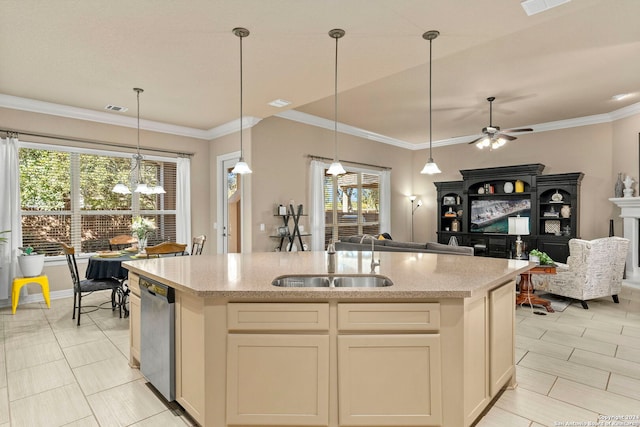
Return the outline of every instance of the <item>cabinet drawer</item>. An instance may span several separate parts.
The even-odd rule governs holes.
[[[347,303],[338,305],[338,329],[342,331],[356,331],[371,330],[382,331],[386,330],[403,331],[437,331],[440,326],[439,303]]]
[[[329,327],[329,310],[328,303],[317,304],[313,303],[229,303],[227,314],[227,324],[229,330],[286,330],[327,331]]]

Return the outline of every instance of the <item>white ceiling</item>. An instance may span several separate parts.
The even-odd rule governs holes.
[[[278,97],[294,102],[287,108],[333,120],[335,41],[326,34],[333,28],[344,28],[347,34],[339,42],[339,121],[410,145],[428,142],[428,42],[421,37],[425,31],[435,29],[442,33],[433,43],[433,141],[466,135],[470,141],[489,121],[487,97],[495,95],[493,125],[510,128],[607,113],[640,102],[640,0],[575,0],[540,14],[528,17],[517,0],[55,0],[0,0],[0,94],[98,111],[110,104],[129,107],[129,112],[111,114],[135,117],[136,105],[134,87],[142,87],[141,118],[206,131],[239,118],[239,39],[230,31],[239,25],[252,32],[244,41],[244,115],[265,118],[284,111],[266,104]],[[612,101],[611,96],[621,93],[635,94],[622,101]]]

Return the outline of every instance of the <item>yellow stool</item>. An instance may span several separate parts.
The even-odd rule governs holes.
[[[42,289],[43,297],[49,309],[50,307],[50,302],[49,285],[48,278],[45,274],[40,276],[22,278],[14,278],[12,286],[12,314],[15,314],[17,308],[20,295],[20,290],[24,285],[32,283],[36,283],[40,285]]]

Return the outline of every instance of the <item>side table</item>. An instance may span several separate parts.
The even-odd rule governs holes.
[[[540,298],[533,293],[534,289],[530,277],[531,274],[556,274],[556,267],[552,265],[539,265],[534,267],[526,272],[521,274],[520,289],[519,293],[516,297],[516,305],[527,304],[532,306],[537,304],[545,307],[548,312],[554,312],[550,301]]]

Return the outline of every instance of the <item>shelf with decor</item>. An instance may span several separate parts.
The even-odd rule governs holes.
[[[463,232],[464,199],[461,182],[455,182],[443,182],[435,183],[438,190],[438,210],[439,214],[438,221],[438,231],[442,233],[447,233],[447,244],[452,235]]]
[[[515,235],[508,234],[508,218],[519,215],[529,217],[529,234],[521,236],[527,251],[536,248],[547,253],[556,261],[565,262],[568,255],[568,240],[579,235],[579,190],[583,173],[571,173],[548,175],[542,175],[544,164],[528,164],[512,166],[467,170],[460,170],[464,180],[435,183],[438,195],[438,242],[447,244],[454,234],[459,244],[477,247],[476,254],[494,257],[511,257],[514,252]],[[460,232],[454,233],[449,222],[454,218],[450,211],[456,212],[455,220],[460,221]],[[449,205],[443,201],[452,195],[460,197],[460,205]]]
[[[283,225],[277,227],[277,234],[269,236],[272,238],[280,239],[277,247],[276,248],[277,251],[292,251],[295,245],[296,250],[305,251],[305,245],[303,242],[302,237],[306,237],[311,236],[311,234],[301,232],[300,218],[308,215],[303,214],[303,205],[298,205],[294,210],[294,206],[290,204],[285,213],[279,210],[274,216],[281,218]],[[292,228],[288,225],[291,219],[293,221]],[[296,242],[296,238],[299,244],[299,248]]]

